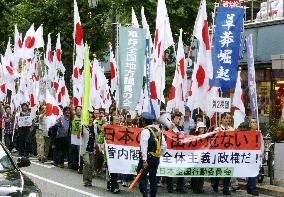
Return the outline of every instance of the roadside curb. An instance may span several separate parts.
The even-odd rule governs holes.
[[[261,184],[257,184],[257,188],[258,190],[261,194],[270,195],[278,197],[283,197],[284,195],[284,188],[282,187],[275,186],[273,185]],[[239,185],[242,187],[240,188],[246,189],[246,183],[243,183],[239,182]]]

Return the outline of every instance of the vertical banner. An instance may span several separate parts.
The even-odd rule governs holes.
[[[229,88],[234,88],[236,84],[238,63],[239,58],[240,40],[241,32],[243,28],[244,12],[244,8],[228,7],[218,7],[216,12],[215,23],[215,33],[213,38],[212,60],[214,73],[213,74],[213,78],[210,82],[210,86],[221,87],[225,93]]]
[[[252,116],[253,118],[257,119],[258,110],[257,109],[257,101],[256,86],[255,75],[254,58],[253,49],[252,34],[251,34],[247,36],[246,41],[247,53],[248,71],[248,83],[250,100],[250,104]]]
[[[137,104],[139,100],[140,96],[141,89],[143,84],[143,75],[145,63],[145,58],[146,42],[145,44],[146,36],[146,30],[144,29],[128,27],[120,27],[119,32],[119,55],[118,59],[119,63],[119,82],[120,86],[119,93],[119,109],[135,110]]]
[[[89,52],[89,47],[87,43],[85,45],[85,49],[84,66],[84,90],[83,97],[82,114],[82,120],[81,124],[84,126],[88,126],[89,124],[89,112],[90,88],[90,82],[91,78],[90,69]]]

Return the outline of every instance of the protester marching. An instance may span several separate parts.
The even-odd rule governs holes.
[[[256,196],[260,195],[256,185],[263,154],[263,143],[259,125],[254,63],[253,64],[252,35],[245,37],[249,64],[250,85],[243,84],[241,73],[238,69],[239,54],[244,23],[244,8],[237,4],[217,4],[211,27],[208,21],[206,6],[206,0],[201,0],[192,35],[192,42],[198,43],[197,54],[190,77],[187,64],[190,58],[186,53],[183,37],[184,31],[180,29],[179,38],[175,44],[171,29],[170,21],[165,0],[158,0],[157,5],[156,27],[152,36],[142,6],[141,10],[142,26],[138,22],[134,9],[130,10],[132,14],[132,25],[119,25],[116,52],[111,43],[105,51],[109,51],[110,77],[105,74],[100,62],[96,58],[91,59],[89,43],[85,38],[76,0],[74,0],[74,33],[73,69],[71,79],[66,78],[66,69],[62,60],[61,37],[58,31],[55,49],[53,48],[50,33],[44,50],[43,24],[36,29],[33,23],[23,38],[15,25],[13,48],[9,39],[5,54],[1,55],[0,88],[1,140],[9,150],[20,157],[36,156],[39,162],[43,164],[51,160],[54,166],[61,168],[68,168],[82,175],[82,185],[89,187],[96,184],[96,178],[102,176],[106,178],[106,190],[114,194],[119,194],[124,186],[130,192],[136,186],[143,197],[150,196],[159,196],[158,186],[164,185],[168,193],[186,194],[189,189],[198,194],[204,193],[204,182],[209,182],[214,192],[221,191],[223,195],[231,195],[231,192],[239,190],[238,178],[245,177],[247,181],[247,193]],[[176,60],[174,73],[168,95],[164,95],[165,89],[167,58],[170,47]],[[250,109],[244,104],[242,85],[249,87]],[[65,80],[72,80],[72,90],[68,90]],[[43,58],[39,52],[45,50]]]

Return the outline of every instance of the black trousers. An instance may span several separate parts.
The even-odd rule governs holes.
[[[112,192],[116,189],[119,189],[119,186],[117,181],[118,179],[118,174],[116,173],[110,173],[110,189]]]
[[[149,173],[150,189],[150,197],[156,197],[157,189],[157,175],[156,177],[158,166],[159,166],[160,158],[157,158],[152,156],[148,156],[147,162],[148,164],[148,168],[143,170],[143,173],[142,174],[139,180],[139,187],[140,191],[143,195],[147,195],[148,194],[148,190],[147,186],[148,182],[147,180],[147,176]],[[143,161],[140,159],[137,170],[138,172],[142,169],[143,169]]]
[[[63,138],[56,138],[53,140],[53,144],[55,147],[53,150],[53,160],[55,164],[64,164],[64,160],[67,154],[68,150],[68,139],[65,137],[61,137]]]
[[[177,185],[176,190],[179,191],[183,191],[184,189],[184,183],[185,185],[184,177],[180,177],[176,178],[177,180]],[[175,178],[171,177],[166,177],[167,187],[168,191],[172,191],[173,189],[173,179]]]
[[[231,178],[229,177],[224,177],[223,180],[223,191],[229,191],[229,189],[231,185],[230,180],[231,182]],[[217,187],[219,186],[219,182],[220,178],[218,177],[214,177],[210,179],[212,180],[211,181],[212,187]]]
[[[13,134],[4,134],[4,141],[5,145],[8,149],[10,152],[13,148],[13,144],[12,139]]]
[[[30,148],[30,127],[21,127],[21,129],[20,127],[18,131],[19,133],[19,139],[18,137],[19,143],[19,156],[22,157],[27,157],[29,156]]]

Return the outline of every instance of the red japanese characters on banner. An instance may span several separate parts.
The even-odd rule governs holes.
[[[222,0],[222,5],[225,7],[236,7],[240,6],[240,0]]]
[[[258,170],[260,165],[261,133],[258,131],[217,131],[197,136],[187,135],[181,133],[177,134],[173,132],[163,131],[167,145],[166,151],[161,155],[160,164],[158,171],[158,176],[183,177],[190,177],[194,176],[201,177],[254,177],[258,174]],[[140,150],[140,134],[143,128],[133,128],[122,126],[108,125],[104,127],[105,141],[105,150],[108,166],[110,173],[134,174],[139,160]]]

